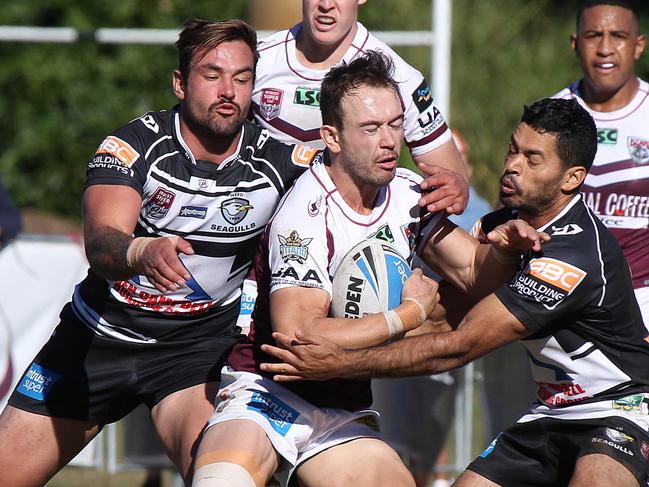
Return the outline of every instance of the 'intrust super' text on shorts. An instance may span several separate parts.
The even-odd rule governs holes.
[[[192,337],[177,337],[172,340],[145,344],[128,342],[98,335],[78,320],[68,303],[60,315],[61,322],[51,337],[28,367],[8,401],[14,407],[38,414],[55,417],[88,421],[106,424],[119,420],[142,402],[151,408],[167,396],[177,391],[208,382],[218,382],[222,365],[231,347],[241,336],[235,324],[240,304],[236,301],[212,316],[211,321],[200,324],[205,330],[191,330]],[[203,338],[197,339],[197,333],[202,333]]]
[[[286,461],[288,465],[281,466],[276,476],[282,485],[286,486],[296,467],[306,460],[331,447],[360,438],[380,438],[377,425],[378,414],[370,410],[351,412],[343,409],[327,408],[318,408],[270,379],[253,373],[235,371],[228,367],[224,367],[221,373],[221,389],[217,395],[216,409],[208,423],[208,427],[227,421],[243,419],[253,421],[263,429],[277,451]],[[226,399],[220,401],[221,394],[225,394]]]

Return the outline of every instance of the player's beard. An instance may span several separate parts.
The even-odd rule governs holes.
[[[501,193],[500,200],[504,206],[532,216],[543,214],[546,210],[554,205],[561,193],[561,187],[560,182],[563,176],[561,175],[554,180],[542,185],[536,187],[532,190],[526,193],[522,189],[514,178],[509,178],[510,184],[515,187],[517,193],[510,195],[505,195]]]
[[[206,109],[188,104],[185,108],[183,115],[184,121],[191,129],[195,133],[208,137],[218,139],[230,139],[238,134],[246,118],[247,110],[242,110],[240,105],[232,101],[225,102],[221,100],[212,104]],[[228,117],[224,117],[216,111],[218,106],[223,103],[229,103],[235,106],[237,110],[236,114]]]

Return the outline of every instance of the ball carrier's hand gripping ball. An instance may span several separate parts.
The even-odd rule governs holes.
[[[362,242],[354,246],[343,258],[335,274],[333,281],[333,294],[329,313],[331,317],[344,318],[360,318],[366,315],[383,312],[396,307],[401,303],[401,296],[403,284],[411,273],[410,267],[405,259],[392,247],[381,240],[371,239]]]

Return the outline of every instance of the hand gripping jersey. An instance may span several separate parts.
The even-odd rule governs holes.
[[[240,296],[240,287],[253,259],[254,251],[266,224],[285,191],[304,170],[316,151],[297,146],[289,146],[271,139],[266,131],[248,122],[244,124],[236,152],[220,164],[195,159],[181,136],[177,109],[155,113],[150,112],[114,132],[102,142],[88,167],[87,186],[102,184],[130,186],[142,195],[142,205],[135,230],[135,236],[181,236],[192,245],[195,254],[178,256],[191,274],[186,286],[174,292],[160,293],[141,275],[125,281],[107,281],[90,270],[88,276],[75,290],[72,307],[77,316],[99,334],[137,342],[153,341],[170,335],[175,330],[209,318],[211,310],[233,302]]]
[[[407,169],[397,169],[396,176],[391,183],[380,190],[376,206],[370,215],[359,215],[348,206],[335,187],[323,163],[314,163],[309,171],[300,178],[284,199],[264,234],[256,268],[259,293],[247,342],[236,345],[228,360],[233,369],[261,374],[258,364],[277,360],[261,352],[259,347],[264,343],[273,343],[269,309],[269,295],[278,289],[297,286],[322,289],[332,296],[332,279],[341,260],[353,246],[363,240],[373,238],[386,241],[405,257],[409,256],[414,244],[415,231],[420,213],[418,205],[420,177]],[[370,381],[338,379],[324,382],[302,381],[283,385],[318,407],[336,407],[354,411],[368,407],[371,403]],[[441,213],[433,217],[441,219]]]
[[[610,416],[615,414],[615,400],[625,396],[649,392],[649,344],[644,338],[644,330],[639,309],[634,297],[628,266],[617,241],[589,209],[578,194],[561,213],[540,229],[551,235],[551,240],[543,244],[542,252],[525,253],[522,264],[510,282],[496,291],[496,296],[533,334],[521,342],[527,350],[537,391],[538,406],[535,410],[538,414],[561,415],[567,419],[577,419],[600,415]],[[482,225],[484,233],[513,216],[511,210],[504,208],[484,217]]]
[[[329,69],[319,70],[306,68],[297,62],[295,39],[303,25],[299,23],[291,29],[275,33],[259,42],[260,57],[257,68],[257,76],[253,93],[253,114],[259,125],[267,129],[274,138],[290,143],[295,142],[318,148],[324,148],[319,132],[322,123],[319,105],[321,81]],[[430,152],[451,138],[451,133],[442,115],[434,103],[428,84],[421,73],[408,64],[387,45],[368,32],[362,24],[358,23],[356,36],[343,58],[346,63],[368,50],[381,50],[393,60],[395,67],[394,79],[399,83],[399,93],[404,113],[404,123],[405,139],[413,156]]]
[[[631,267],[634,287],[639,288],[649,286],[649,260],[646,256],[646,245],[649,238],[649,84],[639,79],[639,88],[633,100],[624,108],[611,112],[597,112],[589,108],[583,100],[579,91],[579,80],[554,96],[560,98],[574,98],[590,113],[596,123],[598,134],[598,149],[593,166],[588,175],[582,189],[586,203],[604,223],[618,240]]]

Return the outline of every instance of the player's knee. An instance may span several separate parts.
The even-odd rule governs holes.
[[[233,463],[225,462],[218,462],[204,465],[197,469],[193,478],[192,487],[256,487],[255,481],[249,472],[242,466]]]

